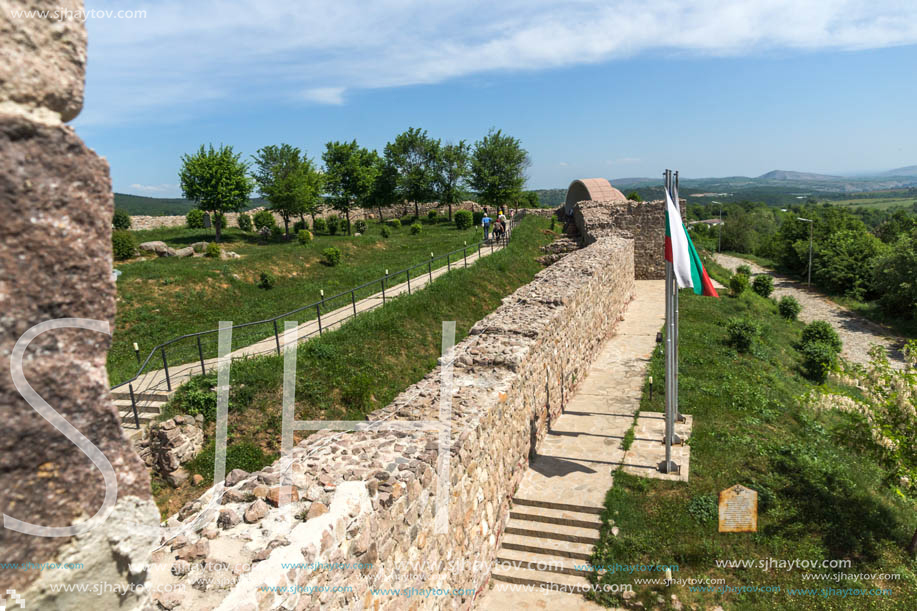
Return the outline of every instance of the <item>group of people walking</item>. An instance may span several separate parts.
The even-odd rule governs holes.
[[[482,225],[484,232],[484,241],[490,240],[491,229],[493,231],[493,240],[500,240],[506,235],[507,223],[507,219],[503,210],[499,210],[496,219],[491,218],[488,213],[486,208],[483,208],[484,215],[482,219]]]

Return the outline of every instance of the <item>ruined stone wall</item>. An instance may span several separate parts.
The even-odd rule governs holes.
[[[16,341],[33,326],[56,318],[81,318],[112,322],[115,309],[110,232],[113,206],[108,164],[85,146],[66,122],[76,117],[82,108],[86,44],[85,27],[77,21],[13,17],[12,10],[82,9],[82,3],[71,0],[48,2],[1,0],[0,5],[0,219],[0,389],[3,423],[0,433],[0,509],[4,515],[37,525],[62,527],[86,520],[100,510],[105,494],[102,474],[92,461],[21,396],[9,373]],[[0,547],[4,563],[80,563],[81,569],[40,571],[4,569],[0,573],[0,593],[14,588],[24,599],[27,609],[133,609],[145,603],[144,593],[91,595],[55,594],[48,589],[51,583],[109,583],[122,586],[144,579],[142,574],[130,574],[129,564],[145,562],[153,539],[139,532],[139,525],[156,525],[159,513],[151,499],[149,475],[125,438],[109,395],[105,363],[110,336],[88,329],[52,329],[35,336],[22,358],[25,380],[48,405],[99,448],[113,467],[118,487],[117,502],[107,522],[78,537],[39,537],[0,527]]]
[[[603,235],[628,235],[634,238],[634,253],[636,279],[662,279],[665,274],[664,248],[665,226],[665,200],[638,202],[629,200],[624,202],[587,201],[579,202],[574,210],[574,221],[584,239],[586,245]],[[679,203],[683,220],[685,215],[685,200],[681,199]]]
[[[318,432],[296,446],[288,469],[293,503],[281,506],[284,469],[280,461],[255,474],[233,472],[219,512],[207,513],[198,535],[171,543],[153,558],[162,567],[153,575],[153,583],[196,584],[183,592],[182,608],[209,609],[322,609],[470,608],[474,595],[415,597],[373,594],[371,588],[469,588],[479,591],[486,585],[508,515],[510,500],[535,449],[623,313],[634,292],[633,240],[605,235],[540,272],[533,281],[507,297],[496,311],[479,321],[455,348],[451,400],[449,482],[440,482],[437,469],[438,435],[435,431]],[[439,420],[442,368],[437,368],[369,418],[372,422],[383,423]],[[448,522],[445,534],[436,534],[434,513],[436,491],[447,484]],[[212,490],[168,520],[170,524],[186,523],[201,513],[213,494]],[[284,570],[282,563],[336,563],[337,568]],[[308,588],[297,592],[266,591],[263,586]],[[415,571],[401,563],[427,563]]]

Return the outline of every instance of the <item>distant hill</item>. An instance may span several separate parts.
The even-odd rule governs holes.
[[[115,207],[126,211],[131,215],[165,216],[178,215],[184,215],[195,206],[193,201],[181,198],[158,198],[119,193],[114,193]],[[264,205],[264,200],[260,198],[250,200],[248,209]]]
[[[842,179],[837,176],[826,175],[793,171],[777,170],[773,170],[758,177],[759,179],[768,180],[804,181],[837,180]]]
[[[917,165],[911,165],[887,171],[882,173],[883,176],[917,176]]]

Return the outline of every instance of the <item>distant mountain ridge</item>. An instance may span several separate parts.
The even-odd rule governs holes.
[[[917,165],[911,165],[887,171],[882,173],[883,176],[917,176]]]
[[[196,205],[193,201],[181,198],[159,198],[120,193],[114,193],[115,208],[126,210],[130,215],[136,216],[138,215],[157,216],[184,215]],[[264,205],[264,200],[260,198],[250,199],[248,209]]]
[[[800,181],[825,180],[839,180],[842,178],[838,176],[793,171],[779,170],[772,170],[756,178],[767,180],[777,180]]]

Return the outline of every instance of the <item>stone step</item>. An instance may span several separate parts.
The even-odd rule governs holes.
[[[511,516],[504,531],[507,534],[512,534],[544,539],[550,539],[595,545],[599,542],[598,531],[592,528],[582,528],[560,524],[536,522],[519,519]]]
[[[592,571],[574,567],[591,563],[588,561],[550,554],[535,553],[508,549],[504,547],[497,553],[497,565],[494,570],[520,568],[536,570],[541,572],[558,573],[566,575],[577,575],[587,577]]]
[[[547,524],[562,525],[586,529],[600,530],[602,525],[600,517],[594,514],[561,509],[527,506],[514,506],[511,511],[510,516],[519,520]]]
[[[157,414],[161,412],[161,408],[166,404],[163,403],[148,401],[137,401],[137,405],[136,405],[138,413],[153,413]],[[116,408],[119,412],[128,412],[132,413],[133,409],[131,400],[118,399],[113,401]]]
[[[528,499],[514,496],[512,500],[515,505],[521,505],[571,511],[599,515],[604,511],[604,507],[594,506],[588,506],[571,504],[556,502]]]
[[[120,411],[119,414],[120,420],[122,425],[126,425],[130,428],[134,428],[135,424],[134,416],[132,411]],[[159,415],[159,412],[154,413],[148,412],[140,413],[138,410],[138,419],[142,428],[156,419]]]
[[[164,403],[170,399],[172,393],[165,391],[134,391],[134,397],[136,401],[158,401]],[[127,388],[119,388],[111,392],[111,397],[116,400],[126,400],[130,401],[131,395]]]
[[[501,568],[492,572],[492,579],[510,583],[528,585],[553,587],[562,591],[574,593],[580,588],[587,592],[590,588],[590,584],[585,577],[578,575],[572,575],[522,568],[513,568],[505,569]]]
[[[592,558],[593,544],[582,543],[553,539],[545,539],[538,536],[532,536],[512,534],[505,534],[502,543],[502,549],[561,556],[577,560],[588,561]]]

